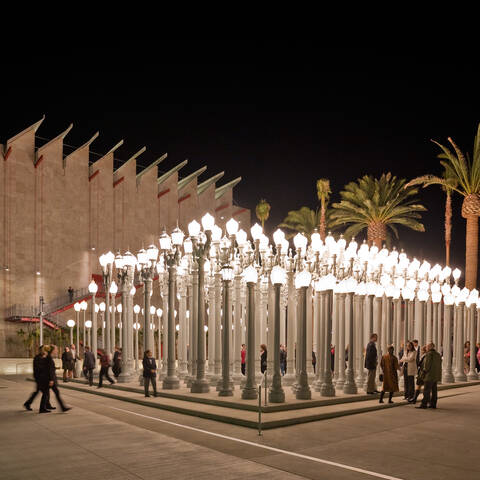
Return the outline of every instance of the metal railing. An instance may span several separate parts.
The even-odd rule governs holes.
[[[76,302],[76,301],[81,300],[90,295],[87,287],[82,288],[74,290],[72,295],[68,294],[64,294],[57,297],[50,302],[44,304],[44,310],[47,315],[52,313],[66,306]]]

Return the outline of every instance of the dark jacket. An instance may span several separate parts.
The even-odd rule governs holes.
[[[43,359],[42,355],[38,354],[34,357],[33,362],[33,375],[36,382],[37,382],[38,384],[41,373],[42,363]]]
[[[95,367],[95,358],[94,354],[90,351],[86,351],[88,352],[85,352],[84,359],[83,368],[88,370],[96,368]]]
[[[110,359],[109,355],[105,354],[103,354],[100,359],[100,361],[101,367],[108,368],[110,365]]]
[[[267,351],[263,351],[263,352],[261,355],[260,363],[261,369],[261,373],[263,374],[267,368]]]
[[[426,382],[437,382],[441,381],[442,375],[442,360],[440,355],[436,350],[431,350],[425,355],[423,364],[424,380]]]
[[[39,365],[39,385],[47,387],[50,381],[57,382],[54,360],[49,353],[46,357],[40,358]]]
[[[152,357],[150,358],[146,356],[143,359],[143,377],[155,377],[157,368],[155,358]]]
[[[376,342],[370,341],[367,346],[366,350],[365,359],[365,368],[369,370],[373,370],[376,369],[377,365],[377,351],[375,343]]]
[[[62,368],[65,370],[73,370],[74,366],[74,361],[72,353],[70,351],[68,352],[63,352],[62,355]]]
[[[287,360],[287,354],[285,350],[280,350],[280,364],[286,364]]]

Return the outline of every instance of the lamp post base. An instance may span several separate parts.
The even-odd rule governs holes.
[[[202,379],[200,380],[196,379],[192,382],[191,389],[191,393],[208,393],[210,390],[210,386],[207,380],[206,379]]]
[[[277,390],[270,390],[268,397],[269,402],[272,403],[284,403],[285,401],[285,393],[283,389]]]
[[[479,378],[477,374],[478,373],[473,372],[469,372],[467,376],[467,380],[470,381],[477,381]]]
[[[328,383],[323,383],[320,390],[320,395],[324,397],[333,397],[336,395],[335,388],[332,383],[326,384]]]
[[[297,400],[310,400],[311,398],[311,391],[308,385],[304,386],[299,386],[295,394]]]
[[[170,376],[165,377],[162,384],[162,388],[168,390],[179,389],[180,387],[180,383],[178,377],[174,376]]]
[[[452,373],[453,372],[446,372],[444,371],[442,375],[442,383],[455,383],[455,379]]]
[[[258,393],[256,388],[254,387],[245,387],[242,392],[242,399],[246,400],[257,399],[258,397]]]
[[[296,379],[296,375],[293,373],[288,373],[282,377],[282,384],[285,386],[289,386],[293,385]]]
[[[128,383],[132,381],[133,379],[133,375],[129,372],[121,372],[117,379],[117,382],[120,383]]]
[[[356,384],[353,382],[346,382],[344,385],[343,389],[343,393],[346,394],[357,394],[358,392]]]
[[[455,382],[466,382],[467,380],[467,376],[462,372],[460,373],[458,373],[454,375]]]

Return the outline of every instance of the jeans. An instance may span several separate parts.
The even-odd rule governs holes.
[[[94,385],[93,384],[93,369],[86,369],[85,371],[84,369],[85,375],[85,376],[87,379],[90,386]]]
[[[423,398],[421,404],[422,407],[426,407],[429,402],[431,407],[436,408],[438,397],[437,382],[425,381],[424,384],[424,389]]]
[[[103,380],[103,376],[105,376],[110,383],[113,384],[115,383],[113,379],[110,377],[108,372],[109,368],[108,366],[104,367],[105,366],[102,366],[100,371],[99,378],[99,382],[98,386],[99,388],[102,387]]]
[[[413,398],[414,394],[415,387],[414,384],[414,376],[406,375],[404,376],[405,386],[405,397],[406,399]]]

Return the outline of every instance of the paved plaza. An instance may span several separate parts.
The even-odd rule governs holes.
[[[59,479],[95,478],[100,479],[254,479],[361,479],[477,479],[480,471],[478,452],[480,448],[480,386],[474,385],[440,392],[438,410],[420,410],[408,405],[263,431],[261,438],[254,429],[210,420],[107,397],[61,388],[62,395],[73,409],[64,415],[56,411],[46,415],[37,414],[39,398],[34,403],[35,412],[26,412],[21,406],[34,386],[23,376],[0,377],[0,476],[1,480],[46,478]],[[142,396],[132,392],[129,394],[143,400]],[[155,403],[168,400],[156,398]]]

